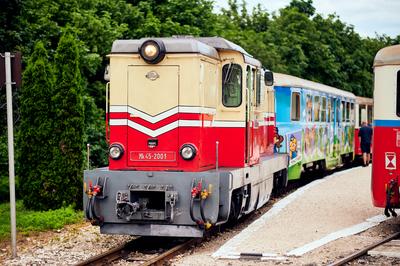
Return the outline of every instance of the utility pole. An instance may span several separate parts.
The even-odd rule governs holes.
[[[13,122],[13,117],[12,94],[12,84],[16,84],[12,80],[12,75],[11,71],[12,67],[11,62],[11,58],[16,56],[8,52],[4,52],[4,57],[1,53],[0,56],[4,58],[4,63],[7,105],[7,118],[8,140],[9,173],[9,180],[10,202],[10,211],[11,233],[12,256],[14,259],[17,255],[16,240],[16,212],[15,189],[15,179],[14,156],[14,145]],[[19,76],[16,83],[20,84],[21,68],[20,54],[17,56],[19,60],[14,60],[13,69],[16,75]],[[3,73],[0,73],[0,80],[3,80]],[[0,84],[0,88],[1,86],[4,84]]]

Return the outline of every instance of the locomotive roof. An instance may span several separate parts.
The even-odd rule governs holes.
[[[391,46],[380,49],[376,55],[374,61],[374,67],[388,65],[395,65],[400,64],[400,45],[393,45],[395,46]]]
[[[279,73],[274,73],[274,86],[284,86],[304,88],[312,90],[315,90],[345,97],[351,98],[355,98],[354,94],[350,92],[338,89],[334,87],[329,86],[315,82],[303,79],[293,76],[285,74]]]
[[[113,42],[111,52],[112,54],[119,53],[138,53],[138,50],[144,41],[151,39],[161,40],[164,44],[167,52],[172,53],[199,53],[214,58],[219,59],[218,50],[227,50],[236,51],[242,53],[246,63],[258,66],[262,64],[256,59],[255,59],[241,47],[221,37],[201,37],[197,38],[188,36],[176,36],[178,37],[156,38],[146,38],[131,40],[117,40]]]

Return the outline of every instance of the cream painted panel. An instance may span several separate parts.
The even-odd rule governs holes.
[[[153,116],[178,106],[179,84],[179,66],[169,66],[150,65],[146,66],[128,66],[128,89],[127,93],[128,97],[128,105],[148,114]],[[159,76],[153,80],[147,77],[152,73]]]
[[[110,67],[109,71],[110,77],[110,105],[121,105],[126,106],[127,104],[126,91],[127,93],[127,71],[126,66],[128,62],[126,58],[122,57],[110,57]]]
[[[192,56],[193,57],[179,58],[174,59],[181,65],[181,75],[180,92],[179,99],[180,105],[189,106],[201,106],[204,97],[200,89],[200,58]]]
[[[201,60],[201,64],[203,65],[203,73],[205,74],[200,73],[200,81],[202,85],[204,92],[204,107],[209,107],[216,108],[217,104],[217,81],[218,83],[217,76],[217,67],[216,65],[206,61]]]
[[[396,85],[397,73],[400,69],[400,66],[396,66],[388,65],[389,66],[376,67],[374,70],[375,74],[374,95],[374,120],[399,120],[400,118],[396,116]]]
[[[200,97],[204,97],[203,93],[200,89],[200,60],[209,62],[211,64],[219,65],[217,60],[196,54],[167,54],[165,58],[161,62],[156,65],[150,65],[141,60],[137,54],[114,54],[109,56],[110,58],[110,70],[111,94],[110,105],[126,105],[127,78],[128,66],[135,66],[145,67],[154,66],[170,66],[172,65],[179,66],[180,70],[179,90],[179,99],[178,101],[181,106],[200,106]],[[204,73],[205,77],[208,73]],[[218,86],[217,82],[214,86]]]

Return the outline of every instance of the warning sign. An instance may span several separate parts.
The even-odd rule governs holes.
[[[396,153],[394,152],[386,152],[385,155],[385,168],[389,170],[395,170],[396,168]]]

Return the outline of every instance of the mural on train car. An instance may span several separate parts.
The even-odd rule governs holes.
[[[278,152],[287,153],[289,158],[288,179],[299,179],[302,169],[302,165],[322,160],[325,160],[326,168],[332,168],[341,163],[341,155],[351,153],[353,148],[354,130],[354,126],[351,120],[352,114],[343,113],[344,106],[340,105],[342,99],[333,97],[327,94],[318,93],[314,91],[296,88],[280,87],[276,87],[276,98],[280,105],[277,111],[277,125],[280,129],[281,134],[284,136],[284,145]],[[299,94],[301,104],[299,117],[296,116],[293,106],[291,106],[296,99],[293,94]],[[336,105],[333,101],[337,101]],[[350,103],[348,107],[350,110]]]
[[[301,131],[297,131],[295,132],[291,132],[290,134],[286,134],[286,140],[287,138],[286,145],[287,145],[286,150],[288,151],[289,161],[289,170],[288,174],[290,179],[300,175],[301,174],[302,158],[303,158],[302,151],[302,144],[303,140],[302,133]]]

